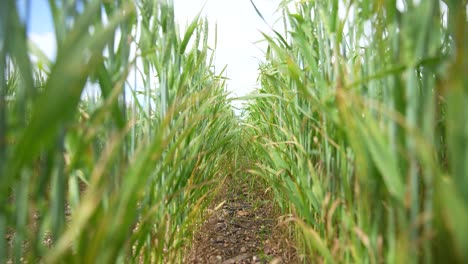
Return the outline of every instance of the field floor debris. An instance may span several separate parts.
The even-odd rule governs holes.
[[[212,206],[208,211],[208,215],[199,229],[195,234],[193,244],[186,259],[186,263],[209,263],[230,264],[253,263],[297,263],[293,244],[287,235],[287,226],[281,223],[283,218],[275,212],[273,203],[268,191],[261,190],[246,183],[240,184],[230,180],[214,201]]]

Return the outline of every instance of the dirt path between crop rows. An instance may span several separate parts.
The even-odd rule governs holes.
[[[210,214],[195,235],[193,245],[189,252],[185,262],[194,264],[209,263],[225,264],[258,263],[297,263],[293,244],[285,234],[286,228],[278,223],[279,216],[275,212],[271,197],[256,188],[245,183],[240,184],[230,180],[223,192],[218,196],[209,210]]]

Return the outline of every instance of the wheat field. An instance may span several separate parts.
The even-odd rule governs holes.
[[[386,1],[336,0],[278,1],[282,30],[262,34],[267,47],[258,70],[258,89],[247,96],[232,99],[226,89],[226,73],[213,70],[217,43],[208,43],[209,33],[214,31],[205,18],[198,16],[182,31],[175,21],[172,0],[63,1],[49,0],[57,48],[56,58],[50,59],[28,37],[15,0],[0,2],[0,185],[0,263],[181,263],[207,208],[228,177],[257,179],[265,190],[273,193],[273,203],[290,229],[285,235],[294,240],[301,263],[468,263],[468,64],[468,2],[461,0]],[[242,115],[236,114],[231,105],[233,100],[245,101]],[[251,0],[253,9],[262,17],[262,12]]]

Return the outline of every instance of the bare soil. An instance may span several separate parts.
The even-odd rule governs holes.
[[[226,187],[217,197],[208,211],[208,216],[194,236],[194,242],[185,259],[184,263],[215,263],[219,264],[264,263],[297,263],[294,246],[287,234],[287,228],[279,223],[280,216],[274,208],[271,196],[268,192],[250,184],[236,182],[232,180],[226,183]]]

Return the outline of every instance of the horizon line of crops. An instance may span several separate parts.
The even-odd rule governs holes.
[[[404,1],[335,0],[331,1],[282,1],[279,9],[283,14],[285,33],[263,34],[268,45],[264,62],[260,67],[260,89],[250,97],[245,119],[245,142],[252,142],[243,148],[257,164],[250,172],[262,177],[275,193],[275,199],[282,210],[296,226],[295,234],[304,263],[466,263],[468,259],[468,238],[465,231],[468,227],[468,128],[466,118],[468,111],[468,42],[467,1],[448,0]]]
[[[201,212],[226,174],[235,171],[233,157],[237,147],[237,120],[226,97],[224,77],[213,72],[214,48],[208,42],[208,22],[198,16],[181,32],[175,22],[172,1],[98,1],[47,1],[52,14],[57,47],[55,59],[51,61],[32,43],[28,42],[24,21],[19,18],[16,0],[6,0],[0,6],[0,263],[10,260],[14,262],[78,263],[181,262],[183,249],[190,244],[193,229]],[[137,80],[141,80],[143,87],[137,87]]]

